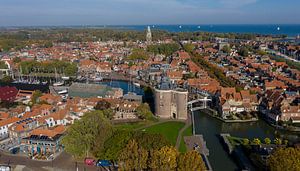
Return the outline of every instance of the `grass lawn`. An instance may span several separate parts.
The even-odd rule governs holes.
[[[150,133],[159,133],[166,137],[167,141],[168,139],[170,143],[175,146],[179,130],[184,127],[185,123],[176,121],[169,121],[171,122],[167,122],[155,125],[152,126],[142,130]]]
[[[187,150],[184,140],[184,136],[192,136],[192,126],[190,126],[186,129],[185,129],[182,135],[180,144],[179,148],[179,152],[183,153],[187,151]]]
[[[129,123],[115,124],[114,127],[115,128],[119,129],[124,130],[132,131],[143,127],[148,125],[154,123],[153,121],[140,121],[142,122]]]

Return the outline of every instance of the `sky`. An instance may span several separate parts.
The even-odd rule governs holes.
[[[55,25],[59,26],[78,25],[136,25],[159,24],[300,24],[300,0],[0,0],[0,26],[47,26]]]

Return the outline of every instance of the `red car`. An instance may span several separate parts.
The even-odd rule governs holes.
[[[85,158],[84,162],[85,164],[90,166],[94,166],[96,161],[92,158]]]

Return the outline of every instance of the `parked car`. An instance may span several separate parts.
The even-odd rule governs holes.
[[[104,167],[108,167],[112,166],[112,163],[108,160],[98,160],[96,164],[96,166],[102,167],[100,166]]]
[[[92,158],[85,158],[84,162],[85,164],[90,166],[95,165],[95,160]]]

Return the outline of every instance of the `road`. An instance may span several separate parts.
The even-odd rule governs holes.
[[[67,171],[72,171],[76,170],[76,161],[72,158],[73,157],[65,152],[64,152],[56,158],[53,162],[51,161],[38,161],[32,160],[26,157],[13,155],[3,154],[5,153],[0,152],[0,164],[5,165],[10,165],[13,169],[17,166],[27,166],[21,170],[25,170],[41,171],[52,170],[58,171],[62,170]],[[92,166],[86,166],[83,162],[79,162],[77,163],[78,171],[96,171],[105,170],[98,167]]]

